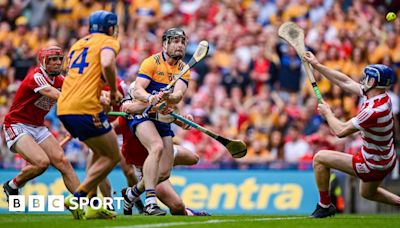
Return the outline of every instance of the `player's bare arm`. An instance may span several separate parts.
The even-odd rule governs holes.
[[[100,55],[101,61],[102,71],[103,75],[105,75],[107,81],[110,87],[110,98],[112,102],[117,101],[117,102],[121,100],[122,98],[122,94],[118,91],[116,81],[116,66],[115,61],[116,63],[115,56],[116,58],[114,51],[109,49],[103,49],[101,52],[101,57]]]
[[[182,99],[187,89],[187,85],[183,82],[182,81],[178,81],[176,84],[174,89],[172,93],[168,95],[166,99],[168,103],[174,104],[178,104]]]
[[[138,77],[136,80],[136,85],[133,94],[135,98],[136,99],[142,102],[148,103],[154,105],[158,103],[161,99],[164,93],[162,92],[159,93],[155,95],[149,93],[145,90],[150,83],[151,82],[147,79],[142,78]]]
[[[48,97],[54,100],[57,100],[60,95],[60,91],[55,88],[51,86],[48,86],[38,91],[41,95]]]
[[[143,102],[138,101],[134,101],[130,103],[123,104],[121,108],[122,111],[131,114],[139,114],[143,112],[147,106],[147,104]]]
[[[328,124],[334,133],[334,134],[340,138],[342,138],[352,134],[358,130],[352,123],[350,120],[346,122],[344,122],[338,119],[334,114],[328,105],[324,102],[323,103],[318,105],[318,109],[322,116],[327,120]]]
[[[350,77],[336,70],[331,69],[325,66],[318,61],[314,54],[310,52],[306,52],[302,59],[308,62],[318,71],[328,79],[332,82],[337,85],[344,90],[351,93],[356,94],[360,96],[360,84],[351,79]]]

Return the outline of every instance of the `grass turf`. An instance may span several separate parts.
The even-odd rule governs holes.
[[[158,217],[136,216],[129,216],[119,215],[116,220],[73,220],[72,215],[62,214],[0,214],[0,221],[1,227],[7,227],[11,228],[18,227],[51,227],[55,228],[72,227],[76,228],[81,227],[179,227],[245,227],[286,227],[290,228],[299,227],[316,227],[320,228],[325,227],[332,227],[336,228],[347,227],[357,227],[364,228],[371,227],[375,228],[384,227],[400,227],[400,215],[395,214],[389,215],[337,215],[336,217],[324,219],[310,219],[305,216],[272,216],[266,215],[262,216],[240,215],[200,217],[174,216]]]

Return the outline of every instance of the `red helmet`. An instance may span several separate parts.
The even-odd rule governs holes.
[[[61,72],[64,55],[62,48],[61,48],[57,46],[52,46],[44,48],[43,48],[39,51],[38,56],[38,61],[41,67],[51,76],[55,76],[60,74]],[[52,62],[49,61],[52,60]]]

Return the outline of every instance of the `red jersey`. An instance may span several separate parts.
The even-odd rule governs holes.
[[[50,98],[39,93],[40,90],[50,86],[52,86],[60,91],[64,80],[64,77],[60,75],[56,76],[51,80],[47,73],[39,67],[37,67],[29,73],[21,83],[17,91],[12,104],[10,108],[9,112],[5,117],[4,123],[9,125],[10,124],[22,123],[37,126],[44,126],[44,118],[45,116],[57,101]]]
[[[118,126],[119,131],[123,136],[122,155],[123,155],[125,159],[127,164],[134,165],[139,167],[143,167],[144,162],[148,155],[146,148],[142,145],[140,141],[130,130],[126,120],[122,117],[118,117],[119,128]]]
[[[362,155],[368,167],[368,168],[376,170],[386,170],[391,168],[396,159],[396,155],[394,147],[394,119],[392,111],[392,105],[389,96],[385,93],[366,100],[362,105],[361,109],[357,116],[351,119],[354,126],[361,131],[361,135],[363,140],[363,144],[361,150]]]

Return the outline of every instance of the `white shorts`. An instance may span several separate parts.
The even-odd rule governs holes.
[[[47,127],[43,126],[36,126],[19,123],[17,123],[7,127],[4,124],[3,130],[5,134],[5,138],[7,143],[7,146],[12,152],[17,153],[12,148],[15,143],[24,135],[29,135],[39,144],[41,144],[44,140],[50,136],[51,136],[51,134]]]
[[[122,134],[118,134],[117,137],[118,144],[120,151],[122,148],[123,142],[123,138]]]

